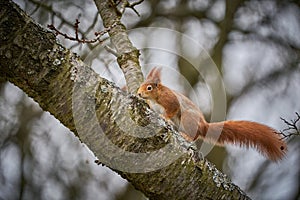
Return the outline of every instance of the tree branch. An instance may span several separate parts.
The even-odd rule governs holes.
[[[132,93],[135,93],[139,87],[139,86],[143,81],[143,76],[141,72],[141,68],[139,64],[139,52],[132,44],[128,37],[125,26],[120,21],[121,18],[116,7],[111,1],[107,0],[94,0],[103,21],[103,24],[105,28],[111,27],[113,24],[117,24],[108,32],[111,38],[111,42],[116,49],[118,56],[117,60],[124,74],[126,80],[128,91]]]
[[[220,31],[218,42],[216,44],[213,50],[212,58],[216,64],[220,71],[222,71],[223,53],[223,51],[224,47],[228,40],[228,36],[231,30],[234,23],[234,16],[236,12],[244,2],[246,0],[238,0],[234,1],[226,0],[226,6],[224,19],[218,24]]]
[[[283,129],[280,133],[282,136],[283,134],[283,139],[292,137],[293,136],[300,135],[300,128],[298,127],[298,123],[300,120],[300,114],[297,112],[295,113],[297,117],[295,118],[297,119],[291,120],[289,121],[283,118],[279,118],[287,125],[287,128]]]
[[[75,133],[94,153],[98,157],[99,161],[118,173],[129,181],[138,189],[151,199],[249,199],[240,189],[229,181],[227,177],[220,172],[209,162],[201,160],[194,161],[178,144],[180,138],[176,140],[176,133],[152,112],[148,109],[146,104],[134,96],[127,95],[112,83],[98,76],[91,68],[87,66],[74,54],[57,42],[54,34],[46,30],[34,22],[12,1],[0,1],[0,74],[19,87],[32,98],[39,103],[43,110],[48,111],[67,127]],[[148,137],[137,137],[145,133]],[[122,52],[126,49],[121,48]]]
[[[80,23],[79,19],[76,19],[76,21],[74,25],[75,33],[75,37],[62,32],[56,28],[53,24],[49,24],[47,27],[51,30],[55,32],[56,35],[60,35],[67,39],[72,41],[76,41],[79,43],[94,43],[98,42],[101,43],[106,39],[101,39],[101,37],[111,29],[114,25],[114,24],[110,27],[104,30],[93,33],[95,34],[95,38],[91,39],[88,39],[84,38],[84,35],[82,35],[82,38],[79,38],[79,23]]]

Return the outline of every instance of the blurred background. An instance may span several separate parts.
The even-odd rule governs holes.
[[[140,17],[131,9],[127,9],[122,17],[122,21],[130,31],[129,35],[136,47],[142,46],[140,59],[145,74],[155,65],[164,66],[163,75],[163,83],[168,86],[183,93],[197,103],[209,122],[213,112],[217,112],[219,103],[216,99],[221,99],[226,109],[226,119],[250,120],[266,124],[278,130],[282,130],[287,127],[280,117],[290,120],[297,118],[295,112],[300,112],[300,2],[296,1],[214,0],[146,0],[135,7]],[[94,163],[95,158],[85,145],[57,120],[47,112],[43,112],[36,103],[19,89],[7,82],[1,81],[0,86],[0,200],[29,199],[55,200],[60,199],[99,199],[103,200],[124,199],[147,199],[125,180],[109,169]],[[270,200],[300,200],[300,137],[287,138],[288,150],[286,158],[277,163],[272,163],[252,149],[245,149],[229,145],[224,148],[217,147],[206,157],[212,162],[253,199]],[[81,1],[77,0],[60,1],[56,0],[15,0],[33,19],[45,27],[49,24],[53,24],[61,31],[70,35],[76,34],[73,25],[78,17],[80,21],[78,33],[86,38],[93,38],[96,31],[103,30],[101,19],[92,0]],[[78,54],[102,76],[117,83],[121,88],[125,82],[113,55],[95,44],[80,44],[58,37],[61,43]],[[212,93],[213,88],[205,81],[215,77],[204,77],[195,70],[193,63],[198,63],[200,68],[207,63],[205,59],[199,59],[204,51],[209,54],[222,79],[226,94],[225,98]],[[187,44],[184,40],[166,33],[158,35],[153,31],[144,27],[160,27],[176,31],[193,40],[198,45]],[[148,48],[162,43],[169,48],[163,50]],[[214,119],[222,120],[222,113]],[[107,34],[101,38],[107,41]]]

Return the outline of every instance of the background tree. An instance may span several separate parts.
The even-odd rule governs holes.
[[[248,119],[265,123],[282,130],[285,124],[280,121],[279,116],[289,119],[294,118],[293,113],[299,109],[298,97],[299,63],[299,51],[300,39],[297,34],[300,28],[299,21],[299,4],[295,1],[235,1],[235,3],[221,0],[217,1],[145,1],[134,8],[142,15],[137,17],[133,10],[125,10],[122,20],[129,29],[152,26],[165,27],[185,33],[200,43],[208,50],[223,75],[227,91],[228,119]],[[100,174],[109,174],[108,180],[112,180],[113,174],[109,170],[86,164],[94,161],[81,144],[69,134],[57,134],[57,130],[68,132],[63,127],[56,128],[58,123],[31,103],[21,92],[7,83],[3,83],[1,99],[1,136],[1,164],[3,180],[9,180],[1,189],[2,198],[15,198],[20,194],[10,192],[16,183],[21,185],[20,193],[24,198],[37,197],[45,199],[58,199],[68,192],[68,198],[93,198],[98,197],[112,199],[112,195],[125,190],[126,181],[104,181]],[[299,199],[299,152],[299,138],[295,137],[289,140],[289,152],[285,160],[277,164],[271,163],[260,157],[254,152],[228,147],[229,155],[223,162],[225,151],[221,149],[214,150],[209,156],[210,160],[231,175],[232,179],[254,199]],[[61,31],[70,34],[74,33],[74,23],[76,18],[80,18],[79,34],[92,38],[96,30],[103,30],[93,2],[55,1],[48,2],[24,1],[17,2],[42,25],[53,24]],[[160,52],[143,50],[141,60],[143,64],[155,63],[159,60],[163,60],[161,64],[173,67],[181,72],[201,98],[201,108],[209,119],[211,108],[209,92],[203,78],[197,74],[186,60],[176,56],[165,55]],[[105,77],[118,82],[122,87],[125,83],[123,79],[119,82],[121,72],[114,67],[115,59],[113,55],[101,54],[92,67],[103,76],[103,66],[107,67]],[[196,60],[201,50],[191,49],[181,41],[171,41],[166,34],[166,40],[172,48],[181,50],[182,54]],[[94,46],[62,40],[63,43],[71,48],[83,58],[87,57]],[[180,90],[189,96],[191,91],[175,78],[171,79],[165,78],[166,82],[176,89]],[[142,41],[148,43],[162,42],[151,38],[151,33]],[[122,10],[122,1],[118,7]],[[77,151],[78,147],[84,150]],[[15,174],[17,170],[22,173]],[[120,185],[119,190],[115,184]],[[49,117],[53,122],[49,123]],[[104,189],[100,192],[99,187]]]

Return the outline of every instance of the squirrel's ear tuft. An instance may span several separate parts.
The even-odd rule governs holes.
[[[152,69],[149,73],[146,79],[146,81],[155,83],[157,84],[161,82],[161,72],[162,68],[160,67],[156,67]]]

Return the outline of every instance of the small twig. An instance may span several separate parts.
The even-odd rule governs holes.
[[[69,35],[60,31],[52,24],[48,25],[48,28],[51,30],[55,31],[56,36],[57,35],[60,35],[72,41],[76,41],[80,43],[95,43],[97,42],[102,43],[104,40],[99,39],[105,34],[111,30],[112,28],[116,26],[116,23],[107,28],[102,31],[96,32],[94,33],[96,37],[93,39],[85,39],[83,36],[80,40],[79,35],[79,26],[80,22],[77,18],[76,21],[74,25],[75,33],[75,37]]]
[[[133,3],[128,6],[130,8],[140,17],[140,15],[136,9],[133,7],[140,4],[145,0],[140,0],[138,1]]]
[[[75,35],[77,42],[79,40],[78,31],[80,21],[79,21],[77,17],[75,24],[74,25],[75,31]]]
[[[119,11],[121,15],[124,13],[126,8],[130,8],[131,9],[140,17],[140,16],[139,12],[135,9],[135,5],[136,6],[142,3],[145,0],[139,0],[135,2],[131,3],[128,2],[128,0],[118,0],[120,1],[116,1],[115,4],[116,6],[120,4],[122,2],[121,6],[119,7],[121,7]]]
[[[130,7],[133,7],[142,3],[144,0],[141,0],[134,2],[131,4],[130,3]]]
[[[287,128],[284,128],[281,132],[280,130],[280,134],[284,137],[282,139],[288,138],[294,135],[300,135],[300,131],[298,126],[297,125],[298,121],[299,123],[300,118],[300,114],[298,112],[294,113],[296,114],[297,118],[293,120],[287,121],[287,120],[283,118],[279,118],[287,125]]]

